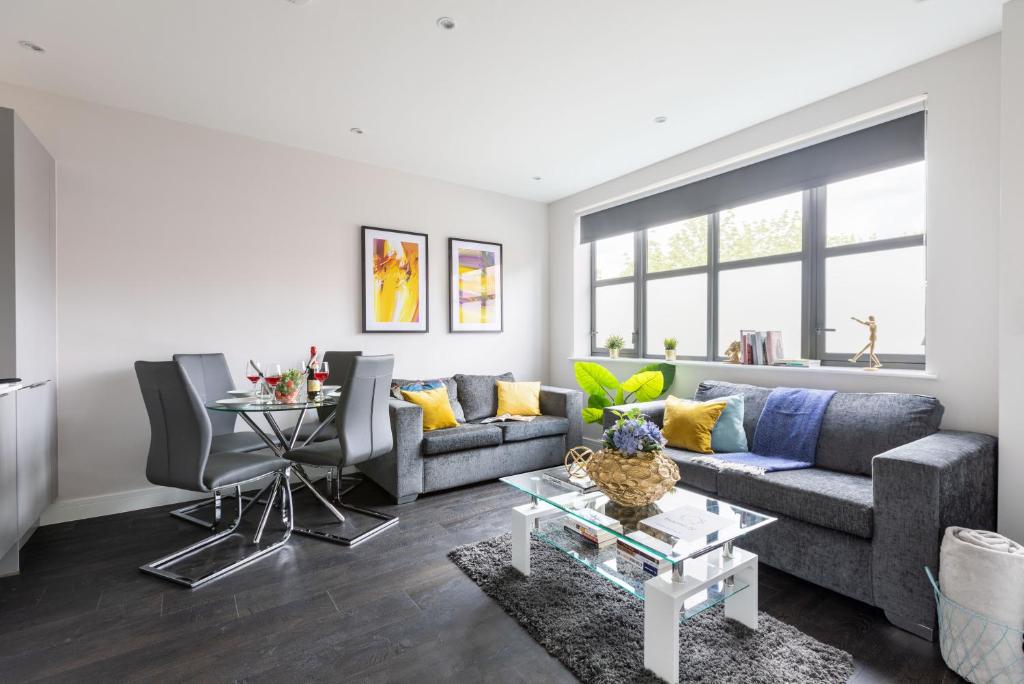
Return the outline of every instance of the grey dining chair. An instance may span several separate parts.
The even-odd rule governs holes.
[[[341,386],[342,391],[344,391],[344,383],[353,361],[357,357],[362,355],[362,351],[326,351],[323,357],[323,361],[329,363],[329,375],[325,384]],[[318,407],[317,411],[318,421],[314,423],[305,423],[299,426],[298,443],[305,443],[306,441],[321,442],[336,440],[338,436],[334,423],[326,425],[314,434],[318,424],[328,419],[334,407]],[[295,428],[290,427],[283,430],[286,436],[291,439]]]
[[[238,515],[229,527],[185,548],[140,567],[144,572],[193,588],[219,578],[279,549],[289,540],[293,527],[293,509],[289,484],[291,463],[274,455],[232,451],[212,452],[213,429],[204,404],[181,365],[173,361],[149,362],[137,361],[135,369],[151,427],[151,438],[146,471],[147,479],[154,484],[205,493],[233,487],[238,505]],[[269,494],[253,539],[253,550],[240,559],[198,577],[182,574],[173,570],[173,565],[226,540],[235,533],[245,514],[269,489]],[[279,494],[284,533],[280,539],[266,546],[261,546],[262,537]],[[241,493],[242,486],[269,476],[273,477],[257,495],[246,502]]]
[[[172,358],[184,371],[201,400],[205,404],[228,396],[228,391],[236,389],[224,353],[196,353],[192,354],[174,354]],[[236,431],[236,413],[208,411],[212,432],[211,450],[215,452],[225,451],[246,452],[256,451],[266,447],[261,438],[252,431]],[[213,501],[205,501],[173,510],[170,515],[212,530],[221,520],[221,497],[219,492],[215,492]],[[212,521],[195,516],[199,510],[212,505],[214,509]]]
[[[296,464],[296,474],[338,521],[342,525],[346,519],[339,508],[375,518],[380,522],[353,536],[346,536],[337,531],[296,527],[296,532],[351,546],[366,540],[399,522],[398,517],[341,502],[341,497],[357,485],[340,492],[340,475],[343,469],[387,454],[394,448],[389,411],[390,389],[394,363],[393,355],[354,357],[342,383],[343,388],[338,405],[335,423],[338,437],[335,441],[317,443],[287,452],[285,457]],[[302,468],[302,464],[327,468],[327,495],[321,494],[309,480]]]

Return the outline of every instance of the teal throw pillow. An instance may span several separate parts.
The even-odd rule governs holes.
[[[726,405],[711,433],[711,448],[713,452],[720,453],[748,452],[747,437],[743,426],[744,416],[744,399],[742,395],[725,396],[709,400],[703,403],[718,403],[725,401]]]

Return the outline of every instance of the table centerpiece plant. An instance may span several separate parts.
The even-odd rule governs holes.
[[[288,404],[296,403],[300,394],[301,386],[303,377],[303,373],[297,369],[290,369],[281,373],[280,378],[274,389],[274,393],[275,399],[281,403]]]
[[[680,478],[678,466],[664,454],[663,448],[665,443],[660,427],[644,414],[636,407],[624,412],[616,412],[617,421],[603,433],[603,447],[587,462],[587,473],[601,491],[617,504],[628,507],[646,506],[658,500],[668,492]]]

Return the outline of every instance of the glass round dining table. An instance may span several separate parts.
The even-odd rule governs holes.
[[[278,456],[282,456],[290,450],[308,445],[328,425],[335,419],[339,397],[335,395],[328,396],[321,400],[290,403],[279,403],[267,401],[248,401],[244,398],[228,398],[207,402],[204,407],[212,411],[236,413]],[[274,415],[280,412],[299,412],[290,437],[283,431]],[[312,409],[317,411],[318,422],[314,429],[299,443],[300,429],[307,412]],[[273,435],[268,434],[253,418],[253,414],[262,414]]]

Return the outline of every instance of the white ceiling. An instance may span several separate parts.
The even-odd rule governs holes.
[[[1000,28],[1001,0],[415,0],[313,0],[302,6],[279,0],[0,0],[0,80],[522,197],[549,202],[995,32]],[[455,31],[437,29],[436,18],[447,15],[459,22]],[[35,54],[17,45],[24,38],[45,46],[46,54]],[[656,115],[669,116],[667,124],[652,123]]]

